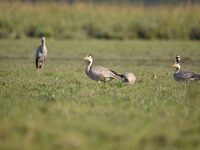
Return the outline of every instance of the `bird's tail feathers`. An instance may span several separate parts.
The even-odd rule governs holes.
[[[111,72],[117,76],[117,78],[123,79],[125,76],[116,72],[112,70],[110,70]]]

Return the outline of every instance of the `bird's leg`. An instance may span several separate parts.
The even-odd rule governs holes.
[[[44,62],[45,59],[44,56],[41,62],[41,72],[43,72]]]
[[[38,67],[37,65],[38,75],[39,73],[39,59],[38,61]]]
[[[187,85],[190,84],[190,80],[186,80],[186,83]]]
[[[185,80],[185,86],[189,85],[189,80]]]
[[[41,72],[43,72],[43,66],[44,64],[42,62],[41,68]]]

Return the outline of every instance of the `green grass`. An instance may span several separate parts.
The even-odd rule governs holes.
[[[174,63],[174,57],[178,52],[183,58],[183,68],[192,70],[196,72],[200,72],[199,64],[200,46],[200,42],[162,41],[107,41],[85,40],[80,41],[72,40],[55,40],[47,38],[48,56],[43,73],[38,76],[34,63],[34,57],[35,49],[39,43],[39,39],[4,40],[0,40],[0,149],[85,149],[85,150],[92,149],[160,149],[200,149],[199,137],[200,133],[200,125],[199,121],[200,115],[199,103],[200,95],[199,93],[200,83],[193,83],[175,82],[172,77],[173,71],[170,65]],[[91,80],[85,75],[84,71],[86,64],[81,59],[88,53],[94,54],[95,64],[109,67],[119,72],[123,72],[127,71],[134,72],[141,81],[133,85],[128,85],[124,84],[119,81],[114,81],[104,84],[100,84]],[[157,78],[153,78],[155,74]]]

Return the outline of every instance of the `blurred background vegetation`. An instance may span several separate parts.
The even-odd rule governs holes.
[[[15,38],[17,39],[25,37],[39,37],[43,35],[53,38],[64,39],[88,39],[92,38],[99,39],[117,39],[121,40],[132,39],[143,39],[148,40],[152,39],[167,40],[200,40],[200,6],[199,4],[200,0],[167,0],[169,1],[161,0],[39,0],[0,0],[0,38]]]
[[[101,2],[106,3],[132,3],[136,4],[140,3],[141,4],[149,4],[147,5],[152,4],[182,4],[195,3],[199,3],[200,1],[198,0],[0,0],[1,1],[10,1],[15,2],[13,1],[17,2],[15,1],[22,2],[61,2],[72,3],[70,4],[75,3],[83,2],[86,3],[103,3]]]

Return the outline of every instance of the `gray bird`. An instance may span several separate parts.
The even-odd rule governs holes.
[[[88,62],[88,65],[86,67],[85,72],[89,77],[90,78],[93,80],[100,82],[101,81],[106,82],[104,81],[109,81],[113,79],[119,79],[121,80],[123,76],[112,70],[105,67],[99,66],[93,66],[93,59],[92,55],[88,54],[89,55],[85,55],[87,56],[82,59]]]
[[[39,70],[42,69],[43,69],[44,65],[44,62],[47,57],[47,48],[45,44],[45,37],[42,37],[41,40],[41,45],[36,49],[35,60],[36,67],[38,71],[38,75],[39,74]]]
[[[182,81],[180,80],[184,81],[195,80],[200,80],[200,74],[197,74],[193,72],[189,71],[181,71],[180,58],[180,57],[178,54],[176,57],[175,63],[171,66],[175,68],[175,71],[174,76],[173,74],[175,80],[178,81]]]

